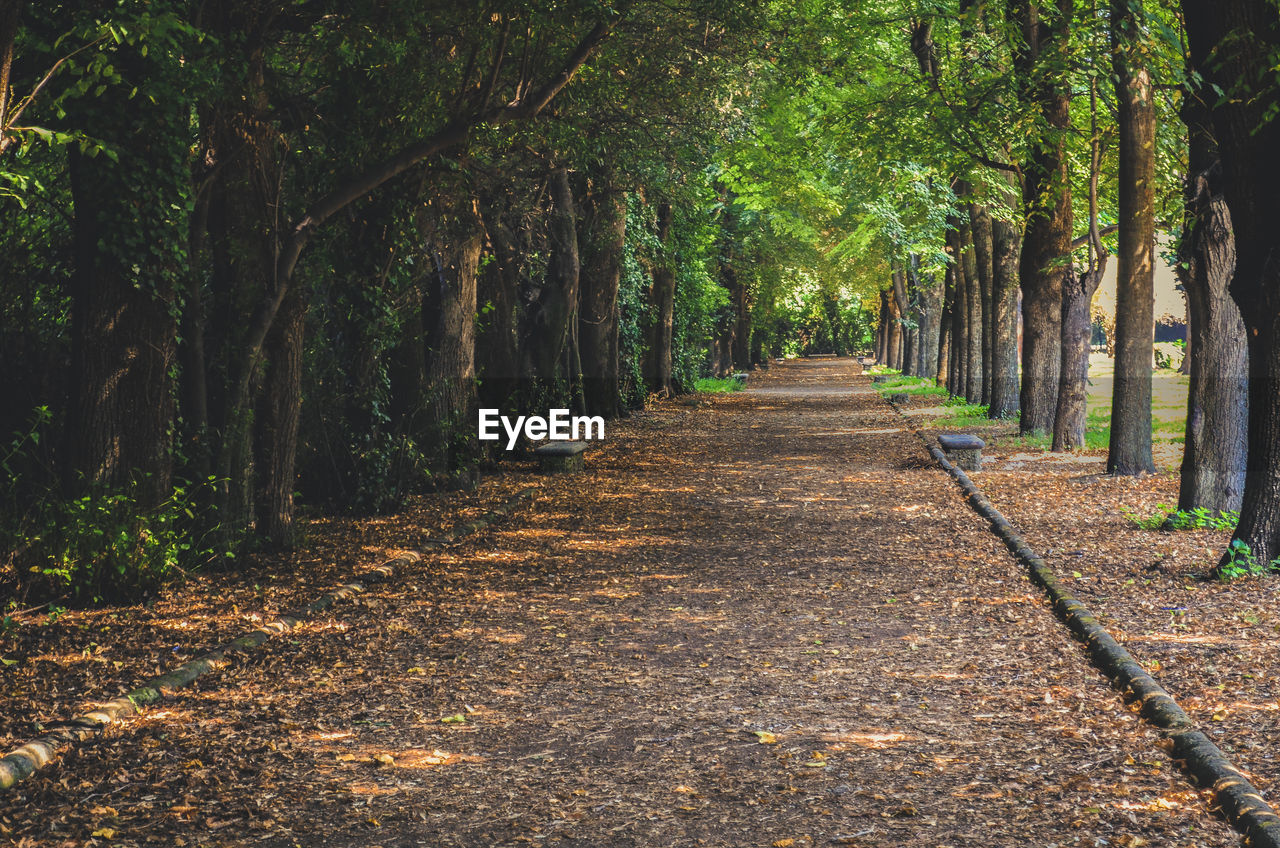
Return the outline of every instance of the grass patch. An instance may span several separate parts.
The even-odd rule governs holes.
[[[1144,530],[1186,530],[1197,529],[1234,530],[1238,522],[1239,512],[1229,510],[1221,511],[1216,514],[1205,508],[1198,508],[1190,511],[1177,509],[1167,504],[1157,504],[1156,512],[1147,517],[1122,507],[1120,511],[1130,523]]]
[[[696,381],[694,385],[695,392],[702,393],[724,393],[740,391],[744,388],[744,381],[732,377],[727,378],[703,378]]]
[[[971,427],[988,426],[993,422],[988,416],[988,405],[969,403],[960,398],[952,398],[943,404],[950,410],[946,415],[934,419],[933,426],[956,427]]]
[[[882,383],[873,384],[876,389],[882,393],[905,394],[915,396],[933,396],[946,397],[948,393],[945,387],[937,385],[932,379],[919,378],[901,375]]]
[[[1091,410],[1087,413],[1084,450],[1105,450],[1109,447],[1111,411],[1109,406],[1098,410]],[[1029,449],[1048,451],[1052,448],[1053,437],[1051,433],[1044,434],[1020,435],[1001,440],[1002,444],[1014,445]]]

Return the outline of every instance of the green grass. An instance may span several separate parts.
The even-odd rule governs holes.
[[[1111,413],[1109,406],[1101,409],[1091,409],[1086,415],[1085,450],[1106,450],[1109,446]],[[1053,438],[1051,433],[1031,435],[1022,435],[1001,439],[1002,444],[1014,445],[1029,449],[1047,451],[1051,449]]]
[[[1153,374],[1153,442],[1158,445],[1178,446],[1184,444],[1187,377],[1166,369]],[[1091,365],[1085,438],[1085,450],[1107,450],[1110,440],[1113,361],[1096,354],[1091,359]],[[952,398],[944,403],[950,409],[947,415],[934,419],[931,426],[952,428],[991,427],[994,422],[986,417],[987,409],[983,405],[966,403],[960,399]],[[882,393],[948,397],[946,389],[929,380],[900,376],[873,386]],[[1043,435],[1000,437],[1000,444],[1032,450],[1051,450],[1052,434]],[[873,374],[898,374],[893,370],[878,365],[867,370]],[[1172,462],[1175,469],[1177,460],[1171,459],[1166,451],[1163,458],[1157,457],[1157,464]]]
[[[703,378],[696,381],[694,385],[695,391],[699,393],[723,393],[741,391],[744,387],[744,382],[731,377],[729,378]]]
[[[933,426],[959,428],[988,426],[992,425],[992,419],[988,417],[988,406],[984,404],[969,403],[959,398],[952,398],[944,404],[950,411],[945,415],[934,419]]]
[[[876,389],[883,393],[904,394],[916,396],[934,396],[947,397],[947,391],[945,387],[937,385],[932,379],[928,379],[905,376],[899,376],[885,382],[873,384]]]
[[[1119,509],[1129,522],[1144,530],[1190,530],[1197,529],[1234,530],[1239,520],[1239,513],[1231,510],[1225,510],[1214,513],[1206,508],[1198,508],[1190,511],[1178,510],[1169,504],[1157,504],[1155,513],[1145,516],[1123,507]]]

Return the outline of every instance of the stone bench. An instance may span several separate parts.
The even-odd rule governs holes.
[[[966,471],[981,471],[981,451],[985,444],[982,440],[975,436],[964,434],[944,434],[938,436],[938,442],[943,451],[947,454],[949,461]]]
[[[534,449],[533,453],[539,460],[540,470],[544,473],[565,473],[581,471],[585,468],[585,458],[584,453],[588,445],[587,441],[553,441]]]

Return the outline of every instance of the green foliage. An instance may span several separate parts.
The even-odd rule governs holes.
[[[720,284],[717,262],[721,227],[709,213],[717,202],[710,185],[705,184],[688,186],[689,202],[673,206],[672,245],[671,255],[676,264],[676,288],[672,359],[672,377],[678,389],[687,391],[707,370],[708,354],[713,337],[726,318],[729,303],[726,289]]]
[[[1239,520],[1239,512],[1230,510],[1219,511],[1215,514],[1206,508],[1200,507],[1189,511],[1179,510],[1167,504],[1157,504],[1156,512],[1147,517],[1121,507],[1122,514],[1134,525],[1145,530],[1188,530],[1197,529],[1234,530]]]
[[[648,392],[644,377],[644,360],[647,347],[646,330],[651,319],[647,299],[651,278],[642,257],[653,256],[657,249],[652,219],[641,198],[633,193],[628,195],[626,234],[618,297],[619,321],[619,392],[623,405],[628,408],[639,408],[643,406]]]
[[[5,567],[17,591],[31,599],[62,598],[80,604],[136,599],[159,588],[178,574],[187,573],[232,553],[217,542],[219,528],[202,507],[215,483],[214,477],[195,486],[176,485],[162,502],[152,505],[142,500],[145,488],[141,479],[117,490],[98,486],[81,487],[85,494],[65,499],[38,455],[51,418],[48,408],[38,408],[28,429],[15,433],[0,463],[4,495],[0,519],[0,550],[6,551]]]
[[[874,383],[873,387],[882,394],[903,394],[915,396],[948,397],[948,393],[945,387],[937,384],[934,380],[901,375],[897,377],[881,383]]]
[[[727,393],[740,391],[745,387],[744,381],[735,377],[727,378],[701,378],[694,382],[694,391],[700,393]]]
[[[1220,581],[1227,582],[1244,577],[1259,577],[1270,573],[1280,567],[1280,556],[1268,564],[1260,563],[1247,543],[1240,539],[1233,539],[1230,543],[1223,561],[1218,567],[1215,573]]]
[[[193,491],[176,485],[168,498],[153,508],[140,503],[138,486],[116,491],[97,489],[76,499],[52,502],[47,511],[27,520],[28,548],[15,564],[29,573],[22,576],[39,596],[66,596],[79,604],[136,599],[160,587],[178,574],[187,573],[220,558],[233,556],[229,550],[221,550],[211,541],[215,534],[207,530],[200,534],[197,518],[198,503]],[[212,487],[212,479],[204,485]]]

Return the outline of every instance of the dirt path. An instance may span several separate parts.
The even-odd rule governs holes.
[[[434,561],[421,578],[380,588],[359,615],[339,609],[333,620],[151,713],[111,743],[92,748],[36,777],[25,794],[32,816],[5,810],[12,840],[21,844],[79,844],[96,829],[100,844],[254,845],[895,846],[1226,846],[1237,842],[1170,765],[1153,737],[1088,666],[1013,563],[894,414],[844,360],[789,363],[751,381],[753,389],[692,408],[673,403],[617,426],[587,474],[555,481],[536,505],[490,534]]]

